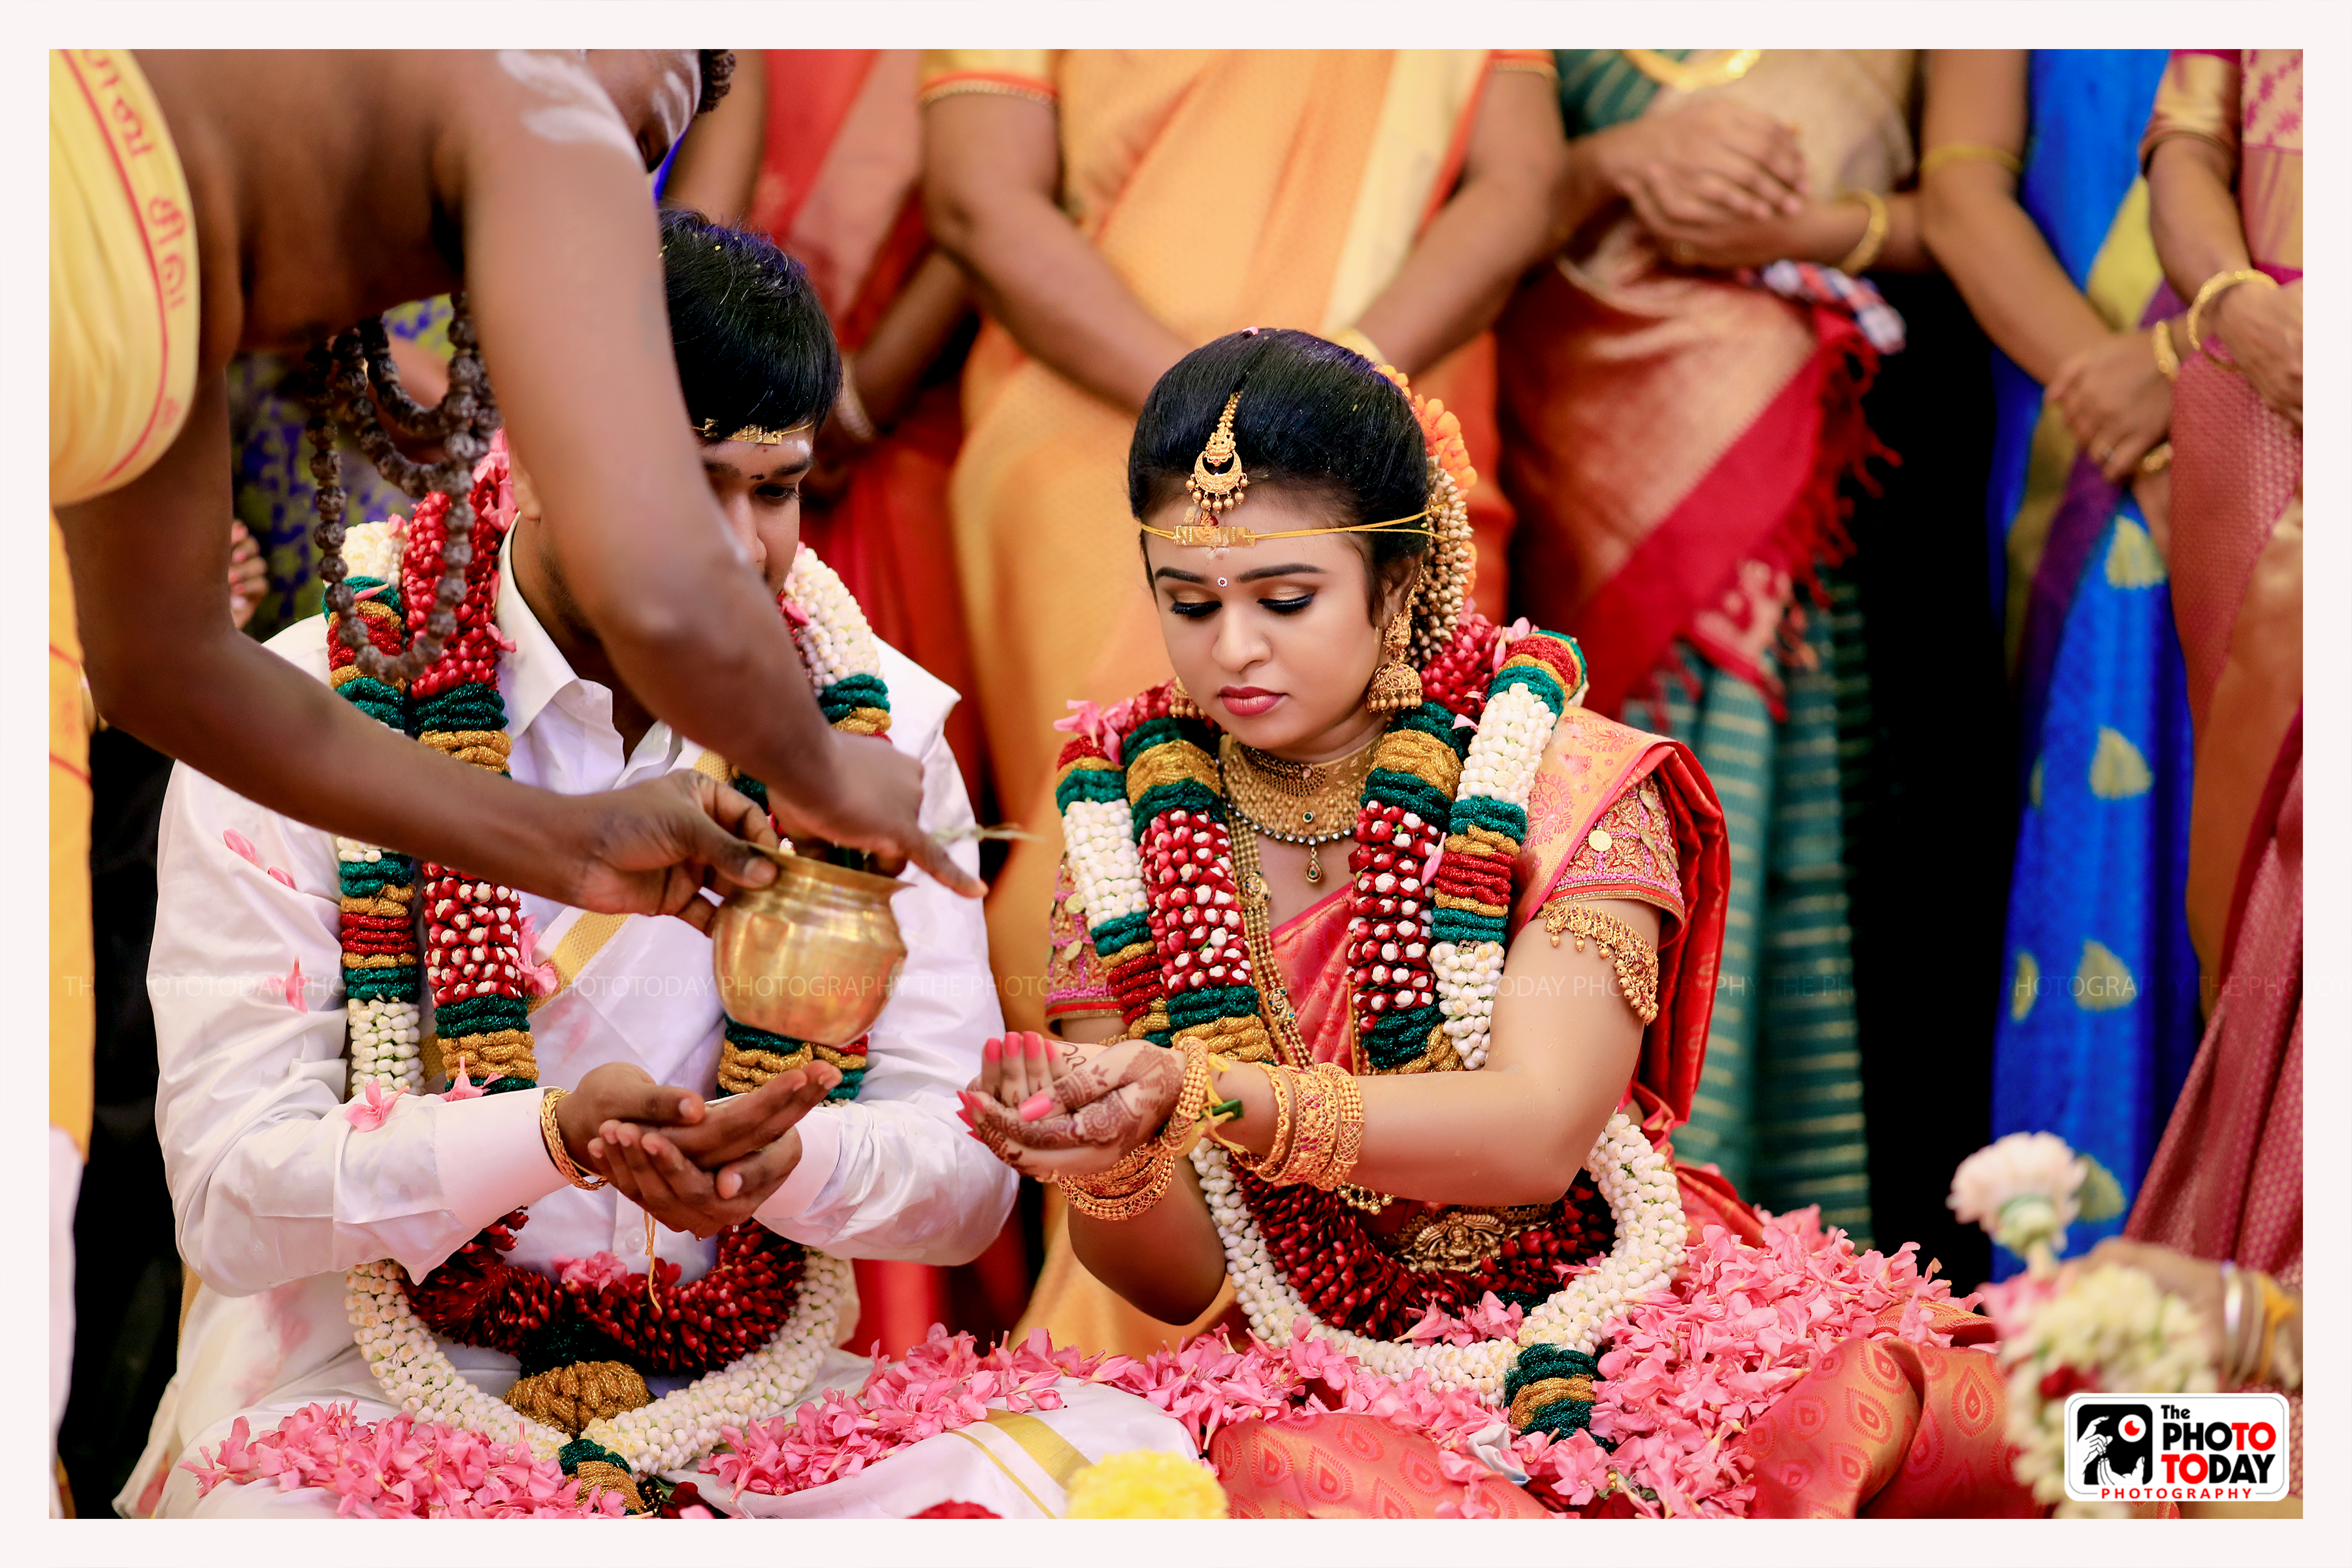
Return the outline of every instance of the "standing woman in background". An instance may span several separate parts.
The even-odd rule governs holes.
[[[2270,1273],[2299,1289],[2303,1258],[2302,295],[2302,51],[2174,52],[2142,144],[2157,250],[2174,289],[2192,302],[2175,395],[2171,562],[2196,752],[2188,849],[2187,914],[2209,1005],[2206,1032],[2126,1229],[2129,1237]]]
[[[1513,611],[1577,636],[1595,671],[1588,704],[1604,715],[1687,739],[1723,797],[1731,844],[1730,910],[1704,1077],[1676,1144],[1687,1160],[1717,1162],[1743,1194],[1775,1211],[1820,1202],[1823,1218],[1865,1243],[1873,1230],[1848,918],[1839,682],[1860,659],[1859,616],[1811,615],[1796,605],[1802,585],[1847,551],[1841,484],[1875,447],[1860,408],[1882,348],[1899,344],[1900,322],[1848,275],[1928,268],[1911,194],[1916,57],[1910,50],[1559,50],[1571,169],[1559,225],[1570,242],[1517,297],[1498,328],[1505,488],[1523,518],[1513,553]],[[1801,300],[1761,286],[1791,273],[1816,287]],[[1753,270],[1785,259],[1811,268]]]
[[[1939,51],[1929,61],[1921,184],[1927,239],[1996,345],[1997,445],[1989,512],[2021,721],[2019,752],[2024,803],[2007,919],[2004,994],[1996,1029],[1991,1134],[2049,1130],[2095,1157],[2136,1192],[2194,1051],[2200,1028],[2182,900],[2189,828],[2189,726],[2164,554],[2172,381],[2189,347],[2182,305],[2160,273],[2136,150],[2167,58],[2161,50]],[[2079,1223],[2070,1252],[2121,1227],[2119,1221]]]

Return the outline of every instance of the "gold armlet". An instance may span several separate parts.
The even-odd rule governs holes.
[[[1611,963],[1629,1006],[1644,1026],[1654,1022],[1658,1012],[1659,965],[1655,947],[1629,926],[1602,910],[1564,897],[1553,900],[1543,910],[1544,929],[1556,948],[1563,933],[1574,936],[1578,952],[1584,951],[1588,941]]]

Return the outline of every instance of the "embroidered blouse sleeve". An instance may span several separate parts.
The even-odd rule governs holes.
[[[1621,898],[1653,904],[1678,922],[1685,914],[1674,824],[1654,778],[1646,776],[1620,794],[1605,810],[1565,867],[1546,900],[1548,905],[1562,899],[1581,902]]]
[[[1118,998],[1091,939],[1066,853],[1058,867],[1048,923],[1048,951],[1045,984],[1045,1018],[1050,1031],[1058,1024],[1088,1017],[1121,1016]]]
[[[346,1112],[346,1039],[335,850],[330,836],[278,817],[184,767],[174,769],[159,828],[157,923],[147,974],[158,1045],[156,1120],[182,1256],[214,1289],[235,1297],[386,1257],[420,1275],[435,1268],[490,1220],[563,1185],[540,1139],[538,1092],[490,1095],[453,1103],[402,1093],[380,1125],[357,1125]]]

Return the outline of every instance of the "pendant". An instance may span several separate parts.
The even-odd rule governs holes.
[[[1308,856],[1306,871],[1306,879],[1311,884],[1319,884],[1322,873],[1319,862],[1319,845],[1308,844]]]

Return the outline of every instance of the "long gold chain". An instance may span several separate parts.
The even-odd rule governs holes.
[[[1287,983],[1276,963],[1272,949],[1269,900],[1265,881],[1260,868],[1255,836],[1245,831],[1231,834],[1236,884],[1240,890],[1244,931],[1265,1016],[1274,1036],[1277,1055],[1284,1066],[1304,1070],[1312,1061],[1287,994]],[[1377,1215],[1393,1201],[1393,1196],[1344,1182],[1334,1190],[1344,1202],[1364,1212]],[[1356,1072],[1355,1024],[1352,1009],[1348,1014],[1350,1072]]]
[[[1739,79],[1756,65],[1765,52],[1760,49],[1729,50],[1724,58],[1704,65],[1671,59],[1658,50],[1629,48],[1621,50],[1622,56],[1654,81],[1671,89],[1686,93]]]

